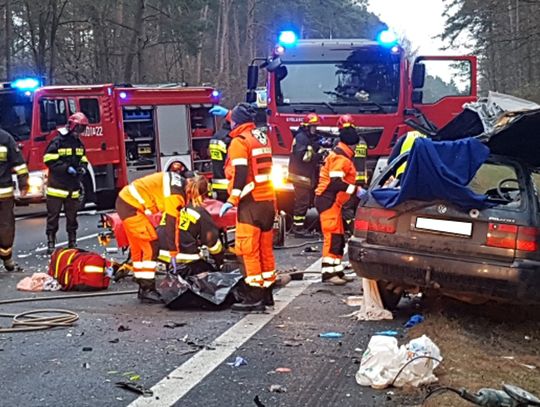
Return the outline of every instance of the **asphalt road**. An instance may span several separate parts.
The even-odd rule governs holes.
[[[353,310],[344,304],[345,297],[359,294],[360,282],[341,288],[322,286],[315,275],[316,282],[292,282],[277,295],[276,309],[272,313],[251,317],[229,311],[171,311],[163,307],[140,304],[134,295],[2,305],[0,312],[15,313],[42,308],[59,308],[71,310],[79,314],[80,319],[74,327],[40,332],[0,334],[0,375],[3,389],[1,406],[55,406],[61,404],[79,406],[108,406],[143,405],[151,401],[155,405],[232,406],[255,406],[255,395],[264,406],[315,405],[398,405],[385,393],[362,388],[355,383],[354,378],[361,355],[356,349],[365,349],[370,336],[376,331],[396,326],[396,321],[381,323],[362,323],[339,317]],[[19,264],[25,268],[25,273],[0,273],[0,298],[47,297],[52,293],[31,294],[18,292],[15,287],[19,280],[33,272],[47,270],[48,259],[45,255],[45,220],[42,213],[32,211],[28,208],[18,208],[17,233],[15,247]],[[91,210],[79,216],[79,245],[85,249],[103,252],[95,238],[99,214]],[[319,253],[302,253],[301,247],[277,251],[278,269],[296,268],[303,270],[318,259]],[[138,399],[138,395],[115,386],[116,381],[130,381],[148,388],[160,383],[165,384],[152,398]],[[318,338],[318,334],[325,331],[341,331],[345,336],[337,341]],[[125,280],[111,286],[110,291],[137,288],[133,282]],[[167,386],[168,376],[174,381],[179,379],[173,372],[186,373],[181,386]],[[248,364],[236,368],[226,365],[237,356],[243,357]],[[286,388],[286,393],[274,393],[269,390],[274,383]],[[273,373],[277,367],[290,367],[291,373]],[[177,322],[184,326],[173,329],[163,326],[168,322]],[[290,238],[287,245],[291,246],[304,242]],[[0,324],[8,327],[10,320],[2,317]],[[58,239],[61,245],[66,236],[62,231]],[[159,401],[160,395],[167,395],[170,399]],[[186,372],[183,366],[190,366],[195,370]],[[210,345],[217,339],[217,346]]]

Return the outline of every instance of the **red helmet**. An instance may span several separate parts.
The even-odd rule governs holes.
[[[339,117],[337,123],[338,128],[341,129],[349,127],[355,127],[354,120],[352,116],[348,114],[346,114]]]
[[[320,125],[321,121],[319,116],[315,113],[309,113],[303,118],[302,125],[305,126],[315,126]]]
[[[84,113],[80,112],[77,112],[73,114],[68,118],[68,128],[71,132],[72,131],[74,130],[76,126],[84,126],[84,127],[88,126],[89,122],[87,118]]]

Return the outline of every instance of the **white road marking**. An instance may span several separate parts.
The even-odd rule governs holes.
[[[285,287],[274,294],[275,304],[274,309],[266,314],[248,314],[209,345],[216,350],[201,350],[150,389],[154,392],[152,397],[140,397],[132,402],[128,407],[153,407],[172,406],[235,352],[240,347],[251,338],[315,281],[319,281],[319,278],[307,278],[301,281],[292,281]],[[306,269],[306,271],[321,270],[321,259],[319,259]]]
[[[20,258],[26,258],[31,256],[36,253],[37,253],[48,250],[46,246],[42,247],[37,248],[32,252],[24,254],[21,254],[16,257]],[[95,233],[90,235],[84,236],[77,238],[77,242],[82,241],[89,240],[95,238],[97,238],[98,234],[99,233]],[[62,241],[64,242],[60,242],[55,245],[56,248],[64,246],[68,244],[68,241]]]

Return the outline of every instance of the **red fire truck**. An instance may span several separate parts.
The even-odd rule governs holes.
[[[405,51],[388,31],[380,33],[377,40],[351,39],[297,40],[293,31],[281,32],[278,44],[269,58],[255,58],[248,68],[248,87],[247,100],[252,103],[260,99],[260,93],[256,92],[259,68],[266,68],[267,112],[268,131],[275,155],[273,177],[278,193],[290,192],[292,187],[286,183],[288,155],[290,151],[293,134],[306,113],[315,112],[320,115],[322,121],[321,132],[330,136],[337,134],[336,121],[341,114],[349,114],[353,116],[368,147],[368,174],[372,172],[379,158],[387,156],[398,138],[410,129],[405,120],[423,116],[436,126],[443,126],[461,111],[464,103],[476,100],[476,56],[419,56],[410,62]],[[446,82],[442,79],[446,75],[453,77]],[[257,61],[264,61],[259,67]]]
[[[4,84],[0,90],[0,126],[12,134],[19,143],[30,170],[30,188],[28,199],[35,201],[43,200],[47,179],[47,171],[42,159],[46,148],[57,128],[65,125],[70,114],[81,110],[88,118],[90,123],[83,138],[90,164],[89,174],[82,182],[87,200],[94,200],[100,206],[111,206],[119,189],[134,179],[153,172],[168,169],[173,162],[182,162],[187,169],[211,174],[211,167],[208,151],[209,140],[215,129],[215,118],[208,113],[209,108],[219,102],[219,92],[209,87],[184,87],[176,85],[144,86],[117,86],[110,84],[83,86],[54,86],[38,87],[36,80],[26,79]]]

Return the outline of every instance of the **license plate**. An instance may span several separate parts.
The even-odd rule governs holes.
[[[416,229],[436,232],[447,233],[461,236],[465,236],[470,237],[472,234],[472,223],[446,220],[429,218],[419,217],[416,220]]]

